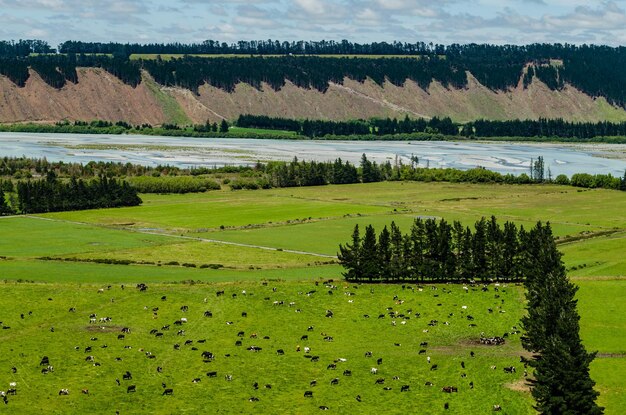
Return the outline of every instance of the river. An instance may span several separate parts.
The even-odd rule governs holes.
[[[301,160],[329,161],[337,158],[357,164],[364,152],[371,161],[411,164],[411,157],[416,157],[421,167],[451,167],[461,169],[468,169],[480,166],[502,173],[518,174],[528,172],[531,159],[542,156],[553,177],[559,174],[571,175],[578,172],[610,174],[621,177],[626,169],[626,145],[581,145],[540,143],[421,141],[341,141],[230,139],[123,135],[97,135],[18,133],[0,133],[0,156],[46,158],[50,161],[78,162],[101,161],[127,162],[149,166],[166,165],[181,167],[209,167],[229,165],[250,165],[258,161],[291,160],[295,157]]]

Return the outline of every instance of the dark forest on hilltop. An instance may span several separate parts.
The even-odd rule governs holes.
[[[230,44],[208,41],[198,44],[147,44],[94,43],[68,41],[60,45],[58,54],[44,41],[0,41],[0,74],[7,76],[18,86],[24,86],[29,76],[28,67],[33,68],[51,87],[60,88],[67,82],[77,82],[76,67],[101,67],[133,87],[141,82],[141,69],[146,70],[160,85],[184,87],[197,92],[198,87],[206,83],[231,92],[240,81],[259,88],[264,81],[277,91],[288,81],[300,87],[326,91],[330,82],[341,83],[345,77],[363,82],[367,77],[381,85],[387,80],[398,86],[410,79],[426,90],[434,79],[447,87],[463,88],[468,85],[468,71],[482,84],[493,90],[504,90],[517,86],[521,79],[525,87],[535,77],[552,89],[559,89],[568,83],[593,97],[605,97],[610,103],[624,107],[626,100],[626,48],[592,45],[534,44],[522,46],[509,45],[469,44],[435,45],[423,43],[375,43],[363,45],[349,42],[285,42],[273,41],[241,42]],[[149,54],[250,54],[250,57],[220,56],[208,58],[189,56],[168,59],[129,59],[132,53]],[[363,55],[374,55],[389,56],[375,59]],[[328,57],[314,55],[334,55]]]

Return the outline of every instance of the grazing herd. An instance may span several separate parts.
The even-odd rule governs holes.
[[[348,339],[354,353],[328,359],[339,343],[347,342],[341,331],[328,331],[333,322],[347,317],[336,310],[327,308],[316,311],[308,308],[302,299],[345,294],[348,304],[358,304],[362,290],[365,298],[374,296],[374,289],[363,290],[362,286],[328,281],[316,281],[310,291],[287,294],[264,282],[257,290],[263,293],[258,295],[250,290],[219,289],[201,300],[182,304],[165,295],[160,295],[158,304],[152,303],[142,307],[154,323],[154,328],[135,326],[116,317],[100,316],[101,311],[72,307],[66,310],[78,319],[84,318],[85,330],[98,334],[90,337],[91,344],[74,346],[74,350],[82,353],[82,361],[95,367],[115,365],[119,368],[113,383],[130,399],[139,395],[176,396],[175,391],[182,383],[169,384],[173,372],[187,361],[201,362],[206,369],[191,374],[186,382],[197,385],[198,393],[206,393],[221,382],[234,382],[243,373],[220,371],[220,363],[235,358],[255,361],[254,355],[271,353],[277,365],[300,355],[313,365],[315,377],[298,385],[296,380],[288,380],[289,387],[300,388],[299,396],[317,402],[319,410],[333,410],[329,394],[348,385],[368,384],[386,391],[398,391],[404,396],[438,390],[446,394],[471,394],[481,381],[476,365],[445,356],[433,343],[430,331],[453,330],[455,326],[477,327],[479,311],[474,309],[472,315],[468,314],[468,305],[454,304],[454,309],[442,317],[425,319],[422,315],[433,315],[413,298],[428,295],[436,299],[436,308],[443,309],[444,299],[456,286],[396,286],[399,293],[388,299],[388,305],[370,320],[369,314],[348,317],[365,326],[402,328],[412,335],[402,337],[402,342],[389,341],[397,351],[367,350],[368,339]],[[287,313],[297,314],[302,326],[289,327],[290,337],[275,338],[272,332],[255,330],[254,320],[274,315],[280,325],[280,316]],[[260,402],[287,385],[259,378],[241,392],[249,403]],[[520,333],[514,326],[500,336],[476,335],[472,343],[476,348],[463,356],[474,361],[484,346],[503,346],[505,338]],[[44,355],[46,347],[42,345],[42,355],[37,358],[42,375],[56,376],[55,368],[66,370],[68,356]],[[128,355],[139,351],[152,369],[150,376],[143,371],[134,378],[137,366],[123,367]],[[94,377],[76,390],[87,399],[100,393],[99,383],[113,381]],[[410,357],[418,366],[427,352],[426,366],[416,375],[406,376],[401,357]],[[452,384],[438,384],[437,370],[451,371],[454,364],[458,380]],[[467,285],[462,288],[472,309],[471,293],[489,291],[488,286]],[[258,315],[245,299],[262,297],[266,313]],[[241,305],[235,314],[224,315],[219,306],[223,301]],[[361,404],[374,399],[366,388],[350,398]],[[0,392],[5,404],[9,404],[9,395],[17,396],[17,383],[11,381],[9,390]],[[118,356],[109,361],[103,360],[98,350],[113,348]],[[223,326],[220,331],[204,332],[202,328],[207,320]],[[164,379],[157,391],[149,387],[147,379],[154,377]],[[136,290],[147,297],[151,291],[147,284],[137,284]],[[505,300],[499,297],[507,287],[501,287],[497,295],[499,311],[504,311]],[[173,356],[163,357],[163,347],[156,348],[153,344],[167,344]],[[117,291],[118,301],[111,301],[108,307],[114,309],[123,298],[123,292]],[[216,337],[220,340],[231,338],[230,347],[217,346]],[[503,366],[503,373],[516,375],[516,366]],[[172,315],[172,311],[180,313],[178,318],[162,322],[164,314]],[[58,389],[58,396],[70,396],[70,386]],[[136,335],[149,333],[149,341],[138,342]],[[116,289],[110,286],[96,290],[101,295]],[[490,402],[492,411],[502,410],[499,402]],[[316,329],[321,320],[326,330]],[[330,391],[317,385],[331,385]],[[492,314],[494,309],[490,308],[483,314]],[[321,316],[322,320],[312,319],[312,315]],[[10,371],[15,374],[18,370],[13,366]],[[445,410],[452,404],[445,402]]]

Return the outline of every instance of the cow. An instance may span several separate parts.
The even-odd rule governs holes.
[[[165,388],[162,394],[162,396],[165,395],[173,395],[173,389],[171,388]]]
[[[438,369],[438,365],[437,364],[433,364],[433,366],[432,364],[430,370],[433,371]]]
[[[425,381],[425,386],[433,386],[433,383],[428,381],[426,383]]]
[[[123,375],[123,380],[132,380],[132,375],[130,371],[126,371]]]
[[[123,334],[119,334],[117,337],[118,340],[123,340],[125,339],[125,335]]]
[[[500,405],[493,405],[493,411],[501,411],[502,409]]]
[[[405,392],[409,391],[410,387],[410,385],[402,385],[401,388],[401,392]]]
[[[336,364],[332,363],[328,365],[327,368],[328,369],[330,369],[335,370],[336,368]]]
[[[377,380],[376,378],[375,384],[384,384],[385,380],[384,378],[378,378]]]
[[[81,393],[87,395],[89,395],[89,390],[85,388],[81,390]]]
[[[377,361],[377,365],[381,365],[383,361],[383,360],[382,358],[378,358]]]
[[[259,398],[257,397],[250,397],[249,400],[249,402],[258,402],[259,400]],[[234,297],[237,294],[233,294]]]
[[[352,374],[351,370],[346,370],[348,369],[344,370],[343,375],[346,376],[351,376]]]
[[[49,364],[49,360],[48,356],[43,356],[40,362],[40,366],[48,366]]]
[[[307,398],[312,398],[313,396],[313,391],[305,391],[304,393],[304,397]]]
[[[442,388],[442,390],[443,392],[448,393],[458,392],[458,388],[454,386],[446,386]]]
[[[136,392],[136,385],[129,385],[127,388],[127,393],[132,393]]]
[[[130,333],[130,329],[129,327],[125,327],[121,329],[121,332],[124,333]]]
[[[211,318],[213,315],[211,311],[208,310],[204,312],[204,317]]]
[[[509,366],[511,367],[504,367],[503,369],[505,373],[515,373],[516,371],[515,367],[513,366]]]
[[[371,351],[367,351],[366,353],[365,351],[365,357],[372,357],[372,353]]]
[[[339,379],[337,378],[335,378],[331,380],[330,385],[338,385],[339,381]]]
[[[228,381],[232,381],[232,375],[228,374],[226,375],[225,376],[225,380]]]
[[[284,355],[284,350],[282,349],[278,349],[277,351],[277,355]]]
[[[201,379],[199,378],[194,378],[192,381],[192,383],[197,383],[201,382]]]
[[[58,393],[59,396],[64,395],[69,395],[69,389],[65,388],[61,389],[60,389]]]
[[[213,377],[213,378],[217,377],[217,371],[211,371],[206,373],[207,377]]]
[[[318,409],[323,410],[329,410],[329,407],[323,405],[318,407],[320,408]]]
[[[310,381],[310,386],[316,386],[317,384],[317,380],[314,380]]]

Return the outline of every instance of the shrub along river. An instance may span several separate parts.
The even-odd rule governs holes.
[[[300,160],[332,161],[338,158],[357,164],[364,152],[371,161],[411,164],[411,159],[417,160],[420,167],[451,167],[461,169],[468,169],[480,166],[502,173],[520,174],[529,172],[530,160],[542,156],[553,177],[559,174],[571,175],[575,173],[605,174],[609,173],[621,177],[626,169],[626,145],[596,144],[575,144],[445,141],[340,141],[232,139],[142,136],[138,135],[96,135],[17,133],[0,133],[0,156],[46,158],[50,161],[81,162],[98,161],[110,161],[155,166],[160,164],[182,167],[209,167],[229,165],[250,165],[259,161],[264,162],[281,160],[288,161],[296,157]]]

